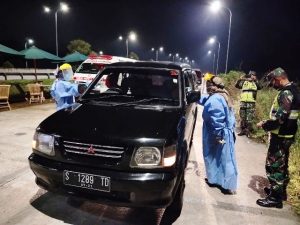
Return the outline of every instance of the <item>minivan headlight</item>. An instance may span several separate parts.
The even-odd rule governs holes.
[[[32,147],[33,149],[41,152],[48,155],[53,156],[55,155],[54,148],[54,136],[45,134],[44,133],[36,132],[35,133],[33,138]]]
[[[134,154],[131,161],[131,167],[152,167],[159,166],[161,162],[161,153],[159,149],[155,147],[141,147],[137,149]]]
[[[162,148],[163,150],[160,149],[156,147],[140,147],[136,149],[132,157],[130,164],[131,167],[152,168],[170,167],[174,165],[176,161],[176,145],[171,145],[166,147]]]

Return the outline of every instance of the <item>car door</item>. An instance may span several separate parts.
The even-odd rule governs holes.
[[[184,91],[185,111],[186,124],[185,131],[185,139],[188,145],[189,145],[191,140],[193,129],[194,124],[195,120],[196,109],[196,105],[197,104],[193,103],[188,104],[186,97],[187,93],[190,91],[196,90],[195,89],[195,87],[192,76],[191,71],[185,71],[184,74]]]

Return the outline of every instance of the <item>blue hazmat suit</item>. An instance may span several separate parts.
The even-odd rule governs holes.
[[[211,95],[202,96],[199,102],[199,104],[204,106],[202,117],[203,117],[203,154],[208,182],[212,184],[217,184],[226,190],[236,191],[237,187],[237,174],[238,176],[234,144],[235,140],[234,131],[235,123],[235,119],[233,110],[229,108],[225,98],[221,94],[215,93]]]
[[[62,109],[66,108],[74,103],[75,101],[74,97],[75,97],[79,96],[78,87],[78,85],[77,84],[73,84],[68,81],[67,81],[60,79],[56,79],[52,85],[52,86],[50,90],[51,95],[55,101],[57,108],[56,106],[57,111]]]

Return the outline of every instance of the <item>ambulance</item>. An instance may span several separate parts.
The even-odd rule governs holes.
[[[114,63],[119,62],[136,62],[137,60],[132,59],[124,57],[113,56],[109,55],[90,55],[76,70],[73,78],[75,82],[76,83],[81,84],[83,83],[87,85],[95,78],[97,74],[100,70],[104,69],[105,65]],[[100,81],[105,88],[105,84],[106,76],[103,76]]]

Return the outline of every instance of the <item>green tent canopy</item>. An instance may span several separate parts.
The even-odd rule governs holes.
[[[25,59],[47,59],[55,61],[62,61],[64,60],[55,55],[40,49],[34,46],[31,47],[27,49],[25,49],[21,51],[20,52],[25,55]]]
[[[11,54],[18,55],[25,55],[13,49],[8,47],[1,44],[0,45],[0,52]]]
[[[87,59],[87,56],[76,51],[74,53],[67,55],[61,59],[64,59],[65,62],[81,62]]]
[[[35,73],[36,75],[36,60],[39,59],[47,59],[53,61],[63,61],[63,59],[57,56],[45,51],[38,48],[34,46],[31,47],[27,49],[25,49],[21,51],[20,52],[25,55],[25,59],[33,59],[34,63]]]

